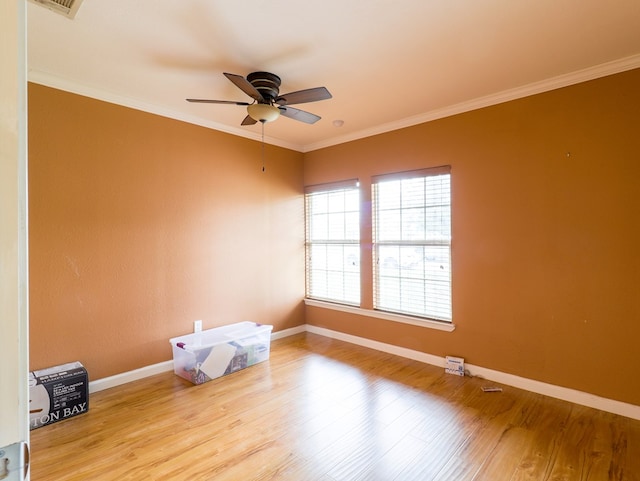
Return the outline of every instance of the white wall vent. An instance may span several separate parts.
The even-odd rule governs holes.
[[[73,19],[83,0],[30,0],[31,2],[45,7],[55,12],[63,15],[68,18]]]

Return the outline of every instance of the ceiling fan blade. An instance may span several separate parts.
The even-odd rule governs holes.
[[[287,105],[305,103],[318,101],[332,98],[331,94],[326,87],[317,87],[283,94],[276,98],[275,102],[280,105]]]
[[[265,100],[261,93],[245,78],[239,75],[228,73],[224,73],[225,76],[239,88],[249,96],[254,99],[258,101],[265,101]]]
[[[279,107],[281,115],[296,120],[309,124],[313,124],[322,118],[321,117],[311,113],[302,110],[287,106]]]
[[[193,99],[189,98],[185,100],[193,103],[201,103],[224,104],[231,104],[243,106],[247,106],[251,104],[247,102],[235,101],[218,100],[204,99]]]
[[[246,125],[253,125],[257,123],[257,121],[248,115],[243,119],[241,125],[245,126]]]

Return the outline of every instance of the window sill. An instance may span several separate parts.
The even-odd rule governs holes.
[[[455,324],[443,321],[439,321],[417,318],[409,316],[367,309],[312,299],[304,298],[305,305],[316,307],[330,309],[353,314],[407,324],[448,332],[455,331]]]

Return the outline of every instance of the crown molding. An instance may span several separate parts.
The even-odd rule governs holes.
[[[207,120],[163,107],[146,103],[139,100],[89,86],[42,71],[29,68],[28,75],[28,81],[34,83],[94,99],[134,109],[207,128],[256,141],[262,141],[261,135],[257,133]],[[264,141],[269,144],[297,151],[302,152],[303,146],[287,142],[276,138],[265,136]]]
[[[596,79],[634,69],[640,67],[640,54],[631,56],[548,79],[492,94],[431,111],[349,134],[306,145],[303,152],[308,152],[396,130],[494,105]]]
[[[367,129],[305,145],[295,144],[271,137],[265,137],[264,141],[269,144],[304,153],[392,131],[510,101],[634,69],[640,67],[640,54],[631,56],[561,75],[548,79],[492,94],[384,124]],[[257,141],[261,141],[261,136],[254,132],[232,127],[147,103],[111,92],[88,86],[41,71],[30,69],[28,73],[28,81],[80,95],[208,128]]]

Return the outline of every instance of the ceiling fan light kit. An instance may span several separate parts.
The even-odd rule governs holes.
[[[247,109],[248,114],[253,120],[264,123],[274,121],[280,116],[280,112],[279,108],[269,104],[255,103],[248,106]]]
[[[281,83],[281,78],[271,72],[251,72],[246,78],[235,74],[223,73],[237,87],[254,100],[251,104],[240,101],[202,99],[186,99],[188,102],[230,104],[246,106],[248,114],[240,125],[252,125],[258,122],[264,123],[276,120],[280,115],[309,124],[317,122],[322,117],[290,106],[296,104],[313,102],[333,98],[325,86],[302,90],[280,95],[279,90]]]

